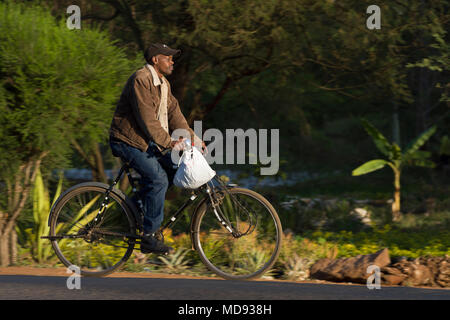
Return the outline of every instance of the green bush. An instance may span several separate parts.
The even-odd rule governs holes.
[[[446,230],[427,229],[410,232],[397,226],[386,225],[381,228],[376,228],[366,232],[360,232],[354,233],[350,231],[328,232],[317,231],[310,234],[312,240],[324,239],[328,242],[338,245],[338,257],[348,257],[363,254],[370,254],[384,248],[388,248],[390,253],[391,257],[399,256],[403,256],[411,258],[416,258],[420,256],[441,256],[450,255],[450,231]]]

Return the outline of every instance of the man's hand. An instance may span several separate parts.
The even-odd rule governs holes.
[[[207,154],[208,152],[208,150],[204,141],[202,141],[202,154]]]
[[[177,140],[173,140],[171,143],[171,148],[176,151],[180,151],[184,149],[185,145],[185,142],[186,138],[183,138],[181,137]],[[201,148],[202,154],[207,154],[208,152],[207,146],[206,145],[204,141],[202,141],[202,145]]]
[[[175,140],[171,142],[171,148],[176,151],[180,151],[184,149],[185,143],[186,138],[183,138],[181,137],[177,140]]]

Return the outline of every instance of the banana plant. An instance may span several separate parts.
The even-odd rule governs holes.
[[[15,227],[19,237],[29,244],[31,248],[31,253],[34,260],[39,263],[46,262],[53,254],[53,249],[50,242],[46,239],[40,238],[43,236],[48,236],[49,232],[48,221],[48,216],[51,208],[62,193],[63,175],[60,175],[57,187],[51,203],[49,191],[44,182],[39,169],[36,174],[36,178],[34,182],[32,190],[33,218],[33,226],[29,228],[23,228],[19,225]],[[76,213],[68,223],[62,223],[57,226],[56,231],[57,235],[63,227],[70,226],[69,230],[64,230],[64,234],[74,234],[78,231],[79,225],[83,225],[96,217],[99,208],[95,207],[101,194],[98,194],[81,208]],[[68,239],[63,239],[57,244],[63,248]],[[117,203],[111,202],[105,208],[105,210],[112,208]]]
[[[398,144],[394,143],[389,143],[387,139],[371,124],[363,118],[362,123],[364,128],[371,137],[376,147],[387,159],[377,159],[366,162],[352,171],[352,176],[357,176],[369,173],[383,168],[387,165],[394,171],[394,201],[392,205],[392,209],[393,221],[397,221],[401,219],[400,196],[400,180],[402,168],[406,165],[428,167],[434,167],[434,163],[430,160],[431,153],[427,151],[423,151],[419,150],[436,131],[436,125],[425,131],[412,141],[408,145],[403,152]]]
[[[57,200],[60,195],[62,190],[63,177],[61,174],[60,176],[55,194],[52,203],[50,203],[49,190],[45,187],[40,170],[38,169],[33,188],[33,194],[32,198],[33,202],[33,212],[34,226],[29,231],[29,237],[33,251],[33,258],[40,263],[42,263],[50,257],[52,253],[52,248],[48,240],[42,239],[40,237],[48,235],[49,229],[47,222],[48,216],[51,206]]]
[[[67,234],[76,234],[78,231],[80,225],[84,225],[90,221],[95,218],[98,213],[98,209],[96,208],[88,214],[87,212],[98,202],[96,201],[100,198],[100,194],[98,194],[79,210],[76,215],[72,217],[71,221],[66,224],[64,223],[59,224],[56,228],[56,234],[59,234],[62,228],[67,226],[71,226],[70,230],[66,230],[62,233]],[[58,245],[62,248],[68,239],[66,238],[59,241]],[[105,209],[105,210],[111,206],[111,202]]]

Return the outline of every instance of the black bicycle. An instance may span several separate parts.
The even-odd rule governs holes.
[[[203,263],[213,272],[226,279],[253,279],[261,276],[273,266],[280,252],[282,235],[282,227],[276,211],[266,198],[253,191],[233,185],[226,185],[217,175],[211,181],[199,188],[192,191],[190,198],[162,225],[157,234],[164,241],[164,229],[171,228],[186,208],[198,199],[197,205],[191,216],[189,229],[193,250],[197,251]],[[140,246],[143,233],[143,215],[142,202],[138,200],[138,206],[119,189],[115,187],[125,171],[133,191],[138,198],[136,191],[136,178],[131,174],[129,165],[125,163],[111,185],[95,182],[80,183],[70,188],[60,196],[51,209],[48,222],[50,228],[49,236],[43,237],[50,240],[57,256],[66,267],[74,265],[80,268],[81,276],[103,276],[111,273],[123,265],[130,257],[136,246]]]

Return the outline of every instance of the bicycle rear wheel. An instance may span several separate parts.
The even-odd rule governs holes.
[[[195,215],[193,223],[193,234],[194,246],[203,262],[207,267],[218,275],[226,279],[239,280],[246,280],[260,277],[273,266],[280,252],[282,235],[282,227],[276,211],[264,197],[253,191],[242,188],[233,188],[219,194],[220,204],[215,212],[210,200],[205,201],[199,208]],[[224,222],[219,221],[218,215]]]
[[[133,215],[126,203],[125,199],[112,190],[106,199],[106,192],[109,186],[105,184],[92,182],[79,184],[66,191],[55,203],[50,222],[50,231],[49,235],[54,250],[61,262],[67,267],[74,266],[79,268],[82,276],[103,276],[112,272],[124,264],[128,259],[133,251],[136,237],[136,228]],[[99,220],[94,221],[95,217]]]

